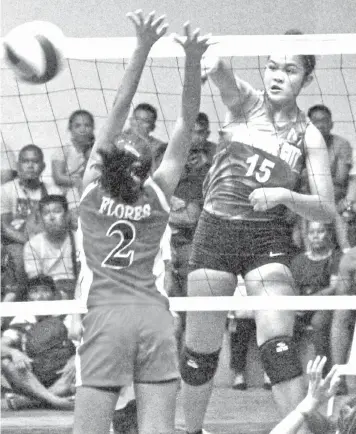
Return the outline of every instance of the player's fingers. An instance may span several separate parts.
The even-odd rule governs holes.
[[[187,40],[191,40],[191,29],[190,22],[188,21],[186,22],[185,22],[183,26],[184,28],[184,32],[186,36],[189,39]]]
[[[154,19],[155,13],[155,11],[151,11],[148,15],[145,21],[145,22],[146,25],[150,24],[151,25]]]
[[[157,32],[158,37],[162,37],[167,31],[169,25],[167,23],[163,25]]]
[[[139,25],[139,23],[137,19],[135,14],[130,12],[131,13],[127,13],[126,16],[134,25],[137,28]]]
[[[157,28],[160,26],[165,19],[167,17],[164,15],[162,15],[152,22],[152,27]]]
[[[313,360],[309,360],[307,365],[306,372],[308,376],[311,372],[312,367],[313,363]]]
[[[183,48],[185,43],[185,42],[180,36],[176,34],[172,34],[171,36],[175,42],[182,46]]]
[[[200,29],[198,28],[194,30],[192,36],[192,40],[197,41],[200,33]]]
[[[137,9],[134,13],[137,18],[140,25],[143,25],[144,23],[144,18],[142,9]]]

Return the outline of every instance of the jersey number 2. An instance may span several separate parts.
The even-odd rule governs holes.
[[[252,155],[254,156],[249,157],[246,161],[249,165],[249,167],[246,173],[246,176],[250,176],[254,175],[257,181],[261,183],[264,183],[268,181],[271,175],[271,170],[275,167],[275,163],[265,158],[262,162],[257,171],[256,168],[260,156],[257,154]]]
[[[136,230],[133,224],[127,221],[123,220],[119,220],[112,225],[107,231],[106,236],[111,237],[113,236],[121,238],[115,248],[111,250],[104,260],[101,265],[105,267],[116,269],[120,269],[125,268],[131,265],[133,261],[134,257],[134,250],[127,250],[132,243],[135,239],[136,235]]]

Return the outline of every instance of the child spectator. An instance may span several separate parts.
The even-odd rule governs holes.
[[[341,253],[334,250],[331,241],[331,229],[324,223],[313,221],[307,222],[306,234],[306,238],[308,245],[308,250],[296,256],[291,263],[291,271],[299,294],[304,295],[334,295],[338,280],[338,270]],[[329,357],[329,347],[330,341],[329,337],[332,318],[332,311],[302,311],[297,316],[295,333],[299,338],[305,327],[312,326],[312,340],[315,348],[316,354]],[[328,366],[324,369],[329,370]]]
[[[89,111],[83,110],[76,110],[70,115],[68,123],[68,128],[70,135],[70,141],[55,151],[52,157],[52,175],[55,182],[62,190],[62,194],[66,196],[72,215],[72,226],[76,228],[78,215],[77,209],[82,191],[82,179],[89,155],[91,149],[95,141],[94,132],[95,125],[93,116]]]
[[[72,409],[74,405],[71,397],[74,391],[75,366],[74,362],[75,348],[73,344],[68,338],[68,332],[62,317],[52,317],[42,316],[36,317],[28,316],[24,318],[15,317],[7,330],[3,333],[1,342],[2,356],[2,373],[12,388],[12,393],[6,394],[6,400],[10,409],[28,408],[45,406],[65,410]],[[56,299],[56,294],[53,279],[47,276],[39,276],[28,281],[28,301],[49,301]]]
[[[157,116],[157,109],[148,103],[139,103],[134,109],[129,121],[130,126],[123,134],[124,138],[134,143],[132,144],[143,142],[148,144],[152,152],[152,173],[156,170],[162,160],[165,151],[167,147],[167,143],[163,142],[152,135],[153,132],[156,126]]]
[[[70,228],[70,217],[68,211],[68,204],[66,198],[61,195],[48,195],[40,200],[39,205],[39,212],[43,223],[44,231],[34,236],[25,244],[24,251],[24,256],[25,270],[29,278],[33,278],[41,274],[51,276],[55,282],[57,288],[61,293],[62,298],[69,299],[73,299],[74,295],[75,283],[78,273],[77,253],[76,248],[75,234]]]
[[[40,199],[48,194],[52,194],[60,193],[58,188],[47,183],[41,181],[41,175],[45,167],[44,156],[42,150],[34,144],[29,144],[22,148],[19,154],[18,165],[18,176],[13,180],[1,186],[1,223],[2,243],[6,245],[15,263],[16,269],[16,276],[19,281],[24,281],[23,247],[30,237],[42,231],[42,224],[38,214],[38,203]]]

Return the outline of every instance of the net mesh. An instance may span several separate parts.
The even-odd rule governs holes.
[[[72,39],[67,41],[65,70],[48,84],[32,86],[16,80],[11,70],[2,62],[1,71],[2,112],[1,121],[1,164],[14,168],[18,152],[25,144],[34,143],[43,149],[46,162],[44,177],[51,181],[51,155],[68,141],[68,118],[73,111],[80,108],[90,111],[95,117],[97,132],[108,114],[134,45],[134,38],[111,38],[107,39]],[[237,74],[259,90],[263,87],[262,77],[266,58],[272,46],[275,52],[295,54],[317,54],[317,64],[312,84],[303,91],[298,100],[299,107],[305,111],[312,105],[321,103],[326,105],[332,110],[334,121],[334,132],[348,139],[351,144],[356,145],[356,35],[340,35],[248,36],[235,36],[215,38],[218,43],[209,49],[207,56],[223,55]],[[158,109],[158,118],[154,136],[168,142],[177,116],[182,87],[183,71],[183,51],[168,38],[163,38],[151,51],[132,105],[142,102],[150,103]],[[217,142],[219,128],[223,125],[226,111],[216,87],[208,80],[202,88],[201,111],[209,115],[211,130],[210,140]],[[250,301],[226,300],[222,297],[218,305],[212,300],[199,300],[200,310],[216,308],[223,310],[238,308],[267,308],[264,298],[256,297]],[[339,301],[330,297],[309,299],[308,304],[320,309],[320,302],[326,309],[351,307],[353,301],[347,302],[341,297]],[[63,313],[72,313],[73,309],[83,310],[83,306],[75,302],[57,302],[58,309],[64,309]],[[293,309],[298,301],[291,296],[286,301],[270,304],[270,308]],[[194,300],[174,300],[177,310],[194,310]],[[308,302],[300,296],[298,308],[306,308]],[[15,311],[8,305],[2,314],[12,316]],[[17,302],[15,309],[22,309]]]

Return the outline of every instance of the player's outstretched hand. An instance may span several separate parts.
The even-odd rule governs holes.
[[[201,58],[209,46],[210,45],[209,41],[210,35],[200,36],[200,29],[197,29],[192,32],[191,30],[190,23],[186,22],[184,25],[184,31],[185,37],[181,37],[177,35],[174,35],[174,40],[183,47],[187,58],[196,59],[200,61]]]
[[[324,402],[334,395],[335,395],[340,379],[337,371],[338,369],[338,365],[334,365],[330,371],[324,379],[322,377],[322,372],[326,362],[327,358],[318,356],[314,360],[310,360],[307,366],[307,372],[309,379],[308,394],[300,404],[297,409],[304,413],[309,413],[315,410]]]
[[[135,12],[131,12],[126,15],[135,26],[138,44],[149,48],[159,39],[166,33],[168,27],[168,23],[164,23],[165,15],[160,16],[159,18],[155,19],[155,12],[153,11],[145,18],[143,14],[142,10],[136,10]]]

